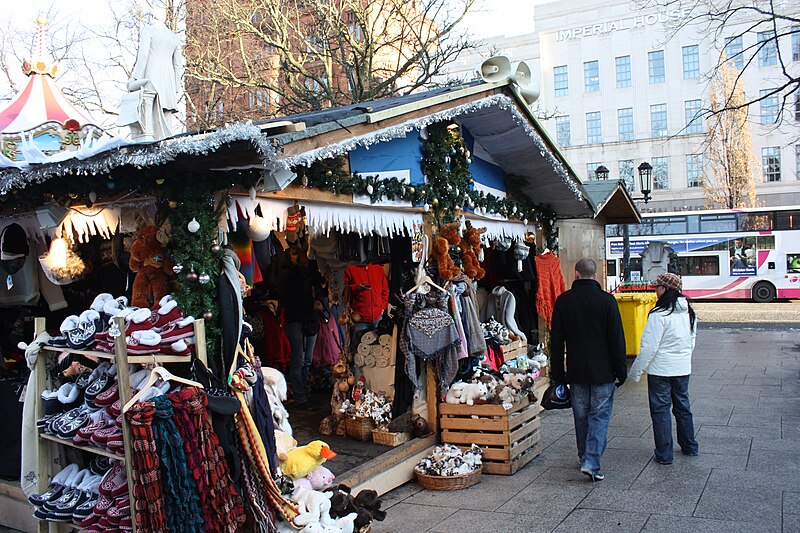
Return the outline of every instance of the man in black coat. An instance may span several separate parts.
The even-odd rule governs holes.
[[[554,383],[569,383],[570,389],[578,452],[582,472],[595,482],[605,478],[600,469],[600,459],[606,448],[608,427],[613,405],[615,386],[621,386],[627,375],[625,341],[621,318],[615,298],[603,290],[595,279],[596,265],[594,260],[583,258],[575,264],[575,279],[571,289],[559,296],[555,304],[552,319],[551,342],[551,378]],[[565,370],[565,346],[567,355]]]

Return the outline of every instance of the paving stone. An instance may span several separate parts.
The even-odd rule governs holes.
[[[691,494],[701,494],[712,469],[700,467],[697,463],[690,462],[674,463],[670,465],[661,465],[652,460],[641,472],[630,487],[633,490],[660,492],[677,492]]]
[[[794,439],[778,439],[770,438],[772,439],[755,437],[752,440],[752,450],[789,450],[793,449],[797,450],[800,449],[800,442]]]
[[[460,490],[446,491],[434,491],[422,490],[406,498],[403,503],[414,505],[422,505],[486,511],[494,511],[504,504],[525,486],[511,476],[496,476],[486,475],[481,477],[481,482],[475,486]]]
[[[639,513],[616,511],[605,511],[582,509],[576,509],[554,530],[554,533],[573,533],[577,531],[589,531],[595,533],[640,532],[648,519],[648,515]]]
[[[580,503],[579,508],[606,510],[626,511],[646,513],[658,512],[680,516],[691,516],[700,497],[700,493],[694,494],[663,492],[640,490],[621,490],[613,486],[605,487],[600,486],[602,482]]]
[[[386,519],[382,522],[375,522],[370,530],[374,533],[398,533],[421,532],[427,531],[458,511],[457,509],[450,509],[442,507],[437,507],[421,505],[412,505],[404,503],[399,503],[393,507],[387,514]]]
[[[800,473],[800,451],[796,450],[774,450],[767,453],[751,453],[748,463],[748,469],[770,472],[795,472]]]
[[[558,485],[591,484],[587,476],[581,473],[576,463],[574,467],[551,467],[536,479],[536,483],[548,483]],[[607,468],[604,461],[601,471],[605,474],[605,479],[602,483],[606,485],[614,486],[623,489],[628,489],[639,474],[639,469],[613,469]]]
[[[759,414],[735,414],[732,414],[728,422],[729,426],[761,427],[778,428],[781,426],[781,418],[779,415]]]
[[[699,469],[732,469],[743,470],[747,467],[748,455],[737,455],[729,454],[709,453],[705,451],[705,448],[701,440],[700,447],[700,454],[695,457],[688,457],[679,452],[675,453],[674,458],[673,467],[677,469],[689,466]]]
[[[784,491],[783,494],[783,512],[791,514],[800,514],[800,492]]]
[[[783,525],[782,529],[783,533],[797,533],[800,529],[800,514],[785,514],[783,517]]]
[[[593,484],[585,480],[567,485],[534,482],[526,486],[505,504],[495,512],[500,513],[505,513],[517,515],[533,515],[554,523],[553,528],[565,517],[593,490]]]
[[[714,533],[766,533],[770,531],[775,531],[768,528],[761,528],[758,524],[737,522],[726,520],[720,520],[692,517],[681,517],[662,514],[651,514],[641,533],[650,532],[654,533],[673,532]]]
[[[733,520],[739,522],[754,522],[768,527],[781,523],[782,501],[782,492],[778,489],[762,489],[755,491],[740,490],[736,491],[707,488],[702,495],[693,516],[726,520]]]
[[[412,495],[422,490],[422,487],[416,483],[407,483],[381,496],[383,502],[382,505],[382,509],[387,509],[403,501]]]
[[[558,523],[557,519],[540,516],[534,506],[528,515],[501,515],[497,513],[483,512],[467,510],[453,514],[433,527],[429,531],[445,533],[485,533],[491,531],[501,531],[509,533],[543,533],[551,531]]]
[[[769,438],[781,438],[781,427],[758,427],[738,426],[740,427],[728,426],[723,427],[717,426],[702,426],[696,432],[698,439],[702,437],[737,438],[735,437],[744,438],[760,437]]]
[[[652,452],[653,448],[653,441],[651,436],[650,438],[644,437],[637,438],[616,436],[609,439],[608,444],[608,448],[617,448],[639,450],[648,450]]]
[[[765,489],[796,490],[800,483],[800,474],[796,471],[785,470],[776,472],[770,472],[751,469],[742,470],[728,469],[713,469],[709,478],[706,488],[708,490],[742,492],[753,492],[746,489]]]

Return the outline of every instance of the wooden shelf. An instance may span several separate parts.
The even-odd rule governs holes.
[[[114,359],[115,353],[110,353],[92,350],[84,350],[74,349],[67,347],[59,347],[47,345],[46,344],[41,348],[51,351],[62,353],[66,353],[77,354],[94,357],[108,359]]]
[[[39,433],[39,438],[50,441],[81,450],[86,451],[93,454],[107,457],[124,462],[126,457],[99,448],[77,445],[70,440],[61,438],[45,433]]]

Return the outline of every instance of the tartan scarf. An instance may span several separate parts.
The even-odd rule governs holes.
[[[184,448],[184,442],[172,418],[173,414],[172,403],[164,394],[153,399],[155,411],[152,426],[157,448],[161,462],[161,469],[163,484],[170,489],[165,491],[165,506],[169,531],[173,533],[202,533],[202,520],[198,494],[194,479],[187,465],[187,458]]]
[[[173,419],[184,441],[184,446],[189,466],[192,472],[199,496],[203,522],[202,529],[205,533],[219,532],[236,533],[245,520],[244,510],[241,499],[233,486],[227,462],[217,436],[214,432],[206,415],[207,396],[200,388],[188,387],[167,396],[173,407]]]
[[[152,401],[135,403],[126,414],[129,422],[132,436],[132,452],[131,457],[137,531],[144,533],[160,533],[167,531],[165,505],[160,473],[160,462],[152,429],[152,423],[155,412],[155,407]]]

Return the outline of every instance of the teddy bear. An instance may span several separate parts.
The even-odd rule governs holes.
[[[456,266],[450,253],[450,246],[458,247],[461,242],[461,238],[459,234],[459,225],[455,223],[444,225],[439,232],[434,241],[432,256],[437,265],[439,274],[441,278],[446,280],[454,277],[461,273],[461,270]]]
[[[473,227],[470,221],[465,222],[466,227],[460,244],[461,250],[460,254],[463,266],[464,273],[470,278],[476,281],[482,279],[485,275],[485,271],[480,265],[478,257],[481,251],[481,234],[486,231],[486,228],[478,229]]]
[[[474,405],[475,400],[484,399],[488,394],[488,389],[486,385],[482,383],[467,383],[463,388],[461,397],[467,405]]]
[[[294,520],[294,524],[298,526],[305,526],[316,522],[327,523],[332,522],[332,518],[329,513],[331,509],[331,497],[329,493],[324,493],[302,487],[296,487],[291,499],[298,503],[301,512]]]
[[[295,487],[302,487],[314,490],[320,490],[331,484],[335,478],[334,474],[324,466],[320,465],[320,466],[303,478],[294,481]]]
[[[158,302],[169,293],[169,277],[172,272],[172,267],[163,247],[157,237],[159,229],[152,225],[146,225],[138,230],[135,240],[131,246],[129,266],[130,270],[136,273],[132,288],[131,306],[145,308],[150,306],[152,302]]]
[[[466,383],[461,382],[457,382],[452,385],[448,391],[445,397],[445,402],[449,404],[460,404],[465,384]]]

